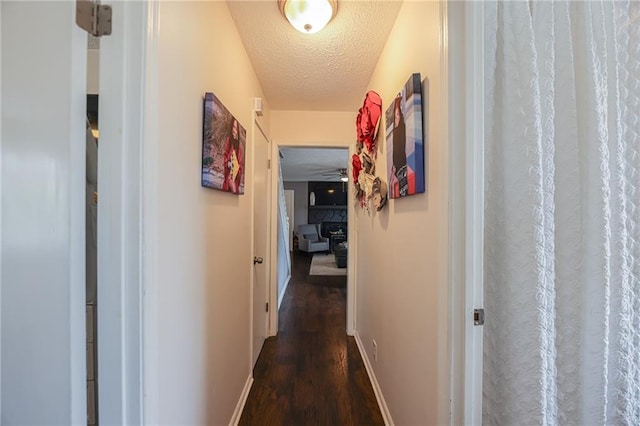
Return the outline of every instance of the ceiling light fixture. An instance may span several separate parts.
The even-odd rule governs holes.
[[[337,0],[278,0],[279,9],[283,15],[295,29],[306,34],[310,34],[318,32],[324,28],[331,20],[335,15],[337,11]]]

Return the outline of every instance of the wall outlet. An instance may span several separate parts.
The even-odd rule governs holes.
[[[373,346],[372,352],[373,360],[376,361],[377,361],[377,343],[374,338],[373,340],[372,338],[372,348]]]

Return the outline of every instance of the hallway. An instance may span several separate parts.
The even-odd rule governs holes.
[[[305,254],[294,253],[292,277],[285,294],[279,314],[279,331],[277,336],[267,339],[254,369],[254,382],[239,423],[241,425],[380,425],[384,424],[374,393],[354,338],[346,335],[346,276],[308,276],[311,258]]]
[[[2,182],[0,277],[2,334],[0,424],[83,424],[87,416],[87,370],[100,373],[98,424],[238,425],[253,386],[244,424],[382,424],[446,424],[452,416],[450,397],[459,381],[452,374],[449,333],[451,273],[450,221],[464,210],[453,210],[450,195],[452,159],[462,158],[450,143],[449,129],[460,129],[461,114],[451,114],[448,92],[464,88],[449,58],[448,1],[343,1],[327,30],[313,36],[296,31],[281,13],[278,1],[113,2],[102,9],[112,8],[112,34],[95,43],[76,22],[76,2],[0,1],[2,36],[2,137],[0,175]],[[276,172],[282,147],[356,150],[357,118],[368,90],[380,94],[382,118],[414,74],[420,74],[422,100],[413,124],[421,122],[426,192],[389,201],[380,212],[354,202],[353,157],[347,169],[349,260],[360,265],[345,287],[333,278],[307,277],[306,263],[296,272],[283,305],[279,336],[268,341],[254,377],[253,365],[266,333],[276,334],[278,326],[262,327],[261,321],[278,318],[273,294],[261,291],[278,287],[277,243],[264,247],[255,240],[264,236],[272,243],[277,235]],[[98,321],[86,316],[86,94],[99,94],[98,237]],[[213,141],[219,149],[234,128],[230,116],[237,120],[240,146],[228,165],[243,180],[244,196],[205,186]],[[389,181],[392,127],[378,124],[376,178]],[[206,94],[213,94],[227,111],[217,121],[215,138],[205,133]],[[320,205],[313,203],[307,190],[294,198],[305,206],[293,224],[305,224]],[[87,363],[87,328],[100,337],[94,364]],[[252,260],[262,257],[265,280],[256,280]],[[89,65],[100,72],[96,90],[87,83]],[[318,169],[319,174],[341,172],[344,166]],[[257,231],[255,211],[268,227]],[[359,352],[371,374],[375,398]],[[259,47],[273,41],[273,50]],[[470,32],[454,31],[461,38]]]

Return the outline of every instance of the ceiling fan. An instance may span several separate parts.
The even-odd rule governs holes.
[[[330,178],[337,177],[339,177],[342,184],[342,192],[346,191],[345,190],[345,185],[348,181],[348,172],[346,168],[338,168],[340,169],[336,169],[323,173],[322,174],[322,175]]]
[[[322,173],[323,176],[330,177],[339,177],[342,182],[348,182],[348,173],[346,168],[338,168],[340,169],[336,169]]]

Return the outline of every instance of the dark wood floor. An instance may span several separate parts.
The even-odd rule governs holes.
[[[384,425],[383,420],[370,382],[354,339],[346,335],[346,276],[308,276],[311,257],[298,253],[293,256],[293,273],[279,313],[279,331],[277,336],[267,339],[254,369],[254,382],[238,425]]]

